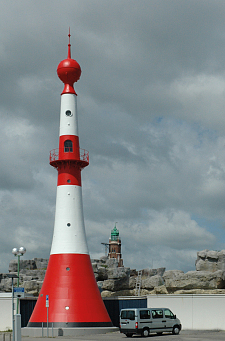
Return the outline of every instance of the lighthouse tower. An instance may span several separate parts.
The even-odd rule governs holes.
[[[42,327],[42,322],[45,328],[48,322],[49,326],[66,328],[77,327],[111,327],[112,324],[101,297],[93,272],[86,239],[83,212],[81,180],[81,170],[89,164],[89,153],[79,148],[79,143],[76,93],[74,89],[73,84],[79,80],[81,74],[81,70],[80,66],[71,56],[70,34],[69,33],[68,57],[59,63],[57,70],[58,77],[64,83],[64,87],[61,98],[59,141],[59,148],[50,152],[50,164],[57,169],[58,173],[55,219],[53,238],[49,261],[43,285],[32,315],[28,323],[28,327]]]

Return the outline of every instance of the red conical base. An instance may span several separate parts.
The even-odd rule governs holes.
[[[28,327],[41,327],[43,321],[43,326],[46,326],[47,320],[46,296],[47,294],[49,299],[48,318],[48,322],[55,327],[110,327],[112,324],[102,299],[96,282],[91,263],[90,256],[85,254],[52,254],[50,258],[43,285],[38,299],[28,324]]]

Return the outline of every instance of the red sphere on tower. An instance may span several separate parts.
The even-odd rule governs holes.
[[[59,63],[57,70],[58,77],[59,77],[61,81],[65,84],[64,90],[63,90],[62,94],[67,93],[71,93],[76,94],[76,93],[73,87],[73,84],[78,81],[81,75],[81,70],[80,66],[75,59],[71,59],[71,51],[70,36],[70,32],[69,34],[68,55],[67,59],[65,59]]]

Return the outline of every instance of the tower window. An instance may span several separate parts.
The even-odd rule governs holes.
[[[64,143],[64,152],[73,152],[73,144],[71,140],[66,140]]]

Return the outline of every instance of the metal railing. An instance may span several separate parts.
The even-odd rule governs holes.
[[[89,163],[89,152],[84,149],[79,148],[79,160],[82,161]],[[49,157],[50,162],[58,161],[59,159],[59,150],[58,148],[50,151],[50,159]],[[67,157],[71,156],[71,159],[74,159],[74,152],[66,152]],[[64,153],[64,150],[62,150],[62,153]]]

